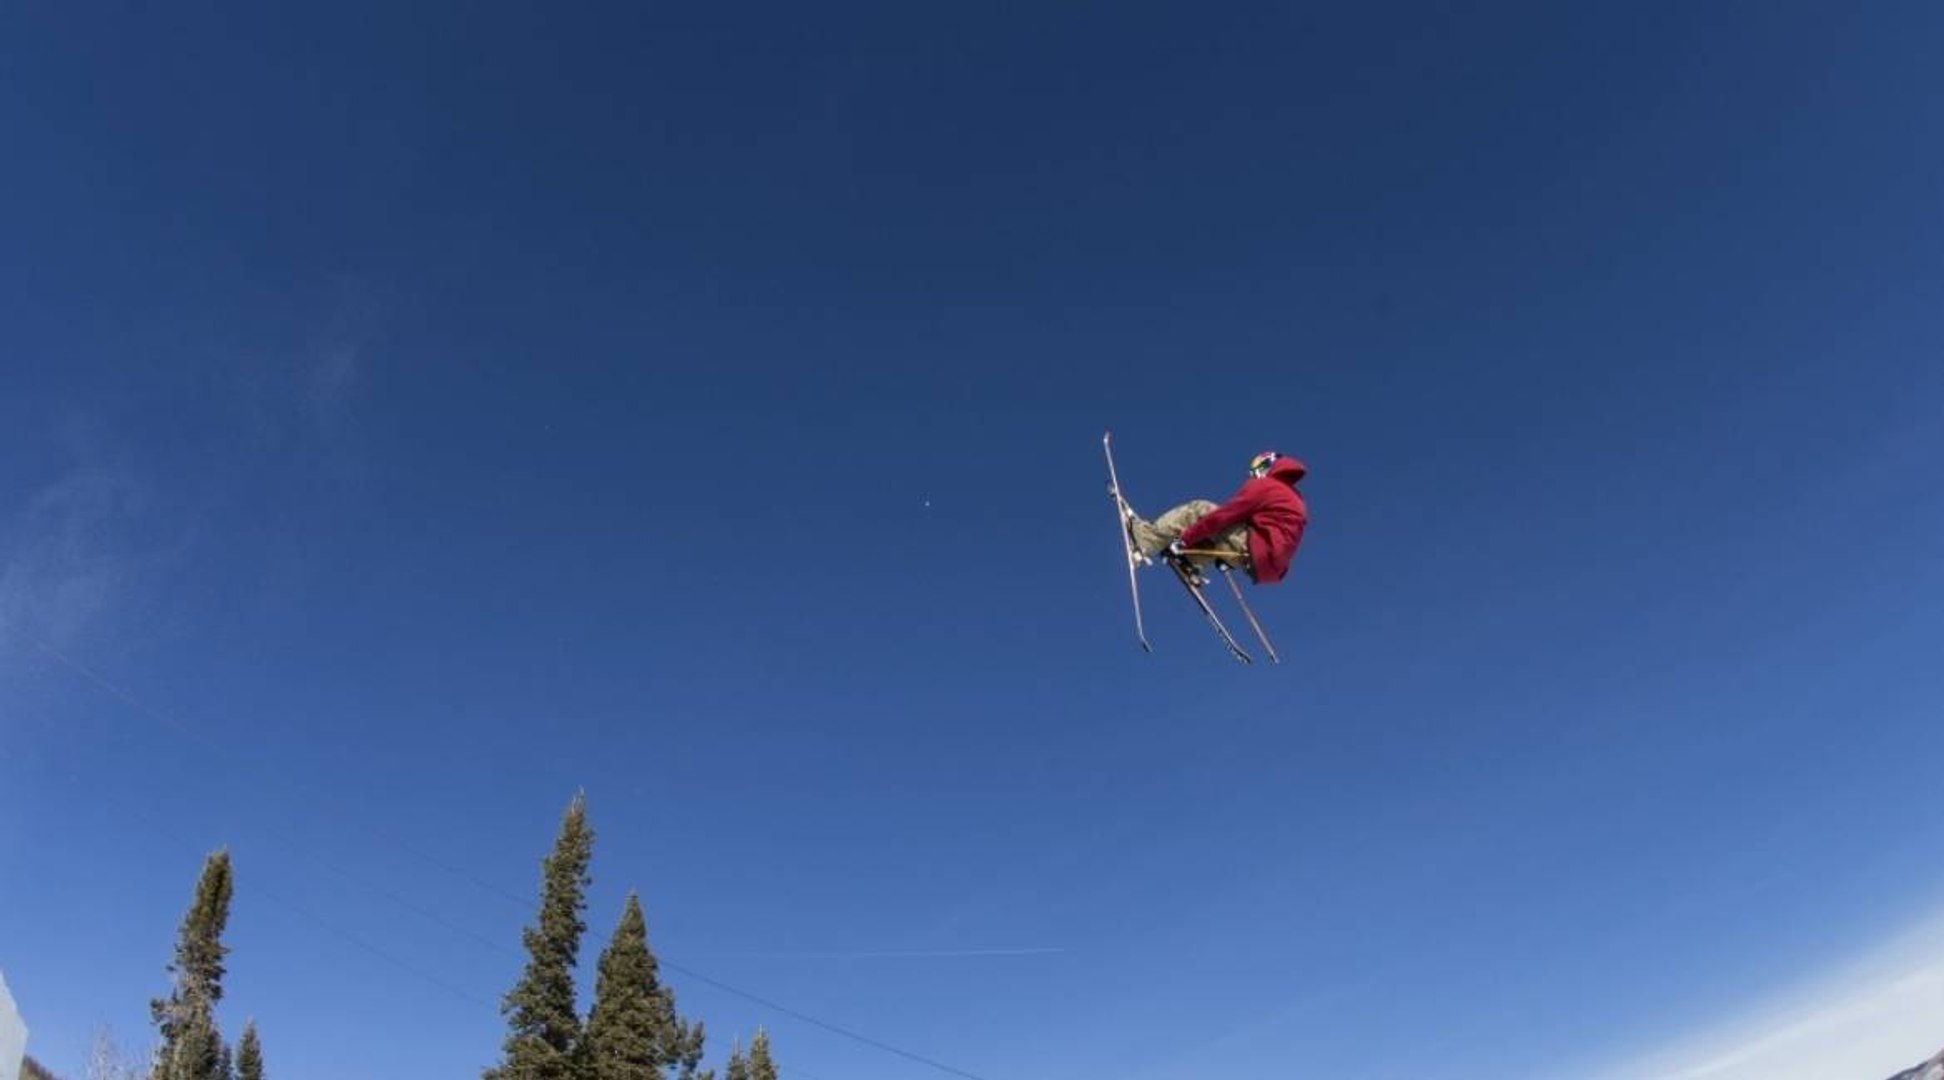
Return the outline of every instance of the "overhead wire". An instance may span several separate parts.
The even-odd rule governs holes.
[[[695,981],[855,1043],[963,1080],[987,1080],[980,1075],[748,991],[662,956],[657,958],[660,966]],[[0,630],[11,629],[15,635],[66,669],[133,712],[200,747],[227,754],[227,750],[189,726],[149,704],[94,669],[0,615]],[[488,1004],[483,999],[384,951],[294,903],[278,899],[265,890],[265,897],[360,949],[474,1004]],[[376,825],[362,826],[401,850],[481,890],[519,906],[527,914],[538,913],[535,899],[517,894],[451,864]],[[514,951],[345,870],[321,858],[318,864],[393,903],[479,945],[509,954]],[[800,1069],[782,1069],[806,1080],[817,1080]],[[167,830],[157,820],[147,818],[156,828]]]

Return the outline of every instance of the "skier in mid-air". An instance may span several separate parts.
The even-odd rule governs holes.
[[[1249,478],[1225,504],[1193,499],[1166,512],[1150,522],[1129,511],[1128,532],[1140,555],[1149,560],[1166,555],[1200,569],[1215,561],[1242,569],[1259,586],[1280,582],[1286,575],[1307,527],[1307,505],[1296,486],[1306,475],[1306,466],[1297,458],[1270,451],[1257,455],[1249,465]]]

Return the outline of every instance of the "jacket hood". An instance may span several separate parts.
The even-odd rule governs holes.
[[[1267,475],[1271,478],[1293,485],[1302,480],[1307,475],[1307,467],[1299,458],[1284,456],[1272,463]]]

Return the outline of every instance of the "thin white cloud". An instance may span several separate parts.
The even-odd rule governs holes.
[[[1743,1016],[1668,1045],[1600,1075],[1603,1080],[1883,1080],[1928,1058],[1944,1046],[1944,917],[1939,917]]]
[[[226,489],[281,480],[264,474],[305,461],[329,470],[334,477],[356,476],[357,419],[353,409],[367,375],[368,348],[379,310],[367,290],[355,281],[337,282],[327,316],[306,331],[303,345],[284,349],[249,350],[216,360],[232,394],[219,396],[215,424],[234,423],[237,435],[255,443],[235,467],[213,476],[172,476],[130,466],[145,459],[85,411],[50,424],[49,438],[71,461],[65,472],[52,472],[26,499],[11,505],[0,503],[0,662],[11,661],[34,647],[68,648],[86,634],[105,632],[159,576],[157,572],[191,547],[206,509],[224,502]]]
[[[32,495],[9,516],[0,517],[0,623],[57,643],[71,640],[107,612],[141,558],[128,539],[129,524],[143,512],[145,489],[124,471],[110,466],[79,466]]]
[[[321,347],[307,370],[307,386],[310,405],[322,422],[333,411],[340,408],[355,386],[359,376],[360,346],[349,343],[336,343]]]
[[[335,283],[311,316],[256,340],[213,343],[206,351],[213,382],[227,393],[216,400],[235,409],[234,419],[259,446],[261,452],[311,456],[342,453],[358,441],[358,403],[374,370],[372,345],[381,323],[380,307],[369,290],[349,279]]]
[[[364,285],[348,278],[337,283],[337,295],[328,324],[314,334],[302,361],[302,388],[306,404],[319,431],[327,437],[337,438],[350,420],[349,408],[364,378],[366,345],[377,327],[379,310],[375,298]]]

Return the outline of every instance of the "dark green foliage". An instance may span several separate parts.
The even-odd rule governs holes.
[[[235,1080],[264,1080],[263,1062],[258,1034],[253,1022],[247,1022],[237,1045]]]
[[[227,1052],[213,1017],[205,1010],[191,1010],[177,1027],[175,1041],[158,1057],[157,1080],[229,1080]]]
[[[766,1032],[759,1028],[751,1044],[748,1059],[748,1080],[778,1080],[777,1069],[771,1056],[770,1042]]]
[[[56,1080],[56,1077],[37,1062],[31,1057],[26,1057],[23,1062],[20,1075],[22,1080]]]
[[[714,1080],[713,1070],[697,1071],[704,1054],[705,1040],[704,1024],[699,1020],[691,1024],[684,1024],[677,1018],[676,1023],[680,1032],[674,1061],[679,1067],[679,1080]],[[664,991],[669,994],[672,1009],[672,992]]]
[[[593,834],[586,821],[584,798],[577,794],[567,810],[552,854],[543,862],[542,897],[538,923],[524,930],[523,941],[530,957],[520,980],[503,1000],[502,1011],[510,1023],[501,1066],[485,1071],[486,1080],[579,1080],[582,1053],[579,1047],[581,1028],[576,1008],[573,975],[584,927],[583,917]]]
[[[743,1053],[739,1044],[732,1044],[731,1052],[725,1069],[724,1080],[751,1080],[751,1076],[748,1058]]]
[[[223,959],[228,951],[220,939],[226,927],[233,888],[232,870],[228,852],[220,851],[207,858],[192,905],[181,924],[175,958],[168,968],[175,980],[169,998],[151,1001],[152,1018],[163,1041],[154,1062],[153,1080],[228,1080],[226,1052],[213,1012],[222,995]]]
[[[685,1059],[691,1036],[676,1017],[672,995],[659,983],[657,962],[648,946],[645,922],[637,895],[630,893],[610,944],[600,957],[594,1004],[587,1027],[586,1048],[587,1080],[657,1080]],[[693,1037],[699,1051],[700,1031],[698,1026]]]

